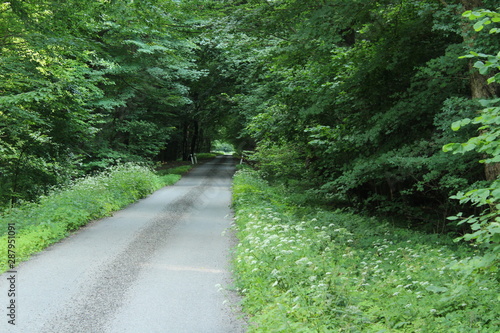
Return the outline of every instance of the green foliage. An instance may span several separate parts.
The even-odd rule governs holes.
[[[500,180],[496,179],[488,183],[487,187],[477,187],[464,193],[462,191],[451,197],[453,199],[457,199],[463,204],[469,204],[481,208],[482,212],[478,215],[473,215],[463,218],[461,213],[448,219],[453,220],[459,220],[460,224],[466,223],[470,224],[471,232],[459,238],[467,241],[474,240],[492,250],[496,257],[493,261],[484,262],[477,268],[483,268],[487,267],[497,269],[498,262],[500,258]],[[483,125],[480,128],[480,134],[471,138],[465,143],[452,143],[444,146],[442,150],[462,154],[472,151],[477,151],[485,154],[486,157],[479,162],[485,163],[499,163],[500,149],[499,129],[500,121],[500,107],[489,107],[481,111],[481,115],[473,119],[466,118],[453,124],[452,128],[458,131],[461,127],[471,123]],[[492,101],[482,101],[483,106],[492,105]]]
[[[212,159],[216,157],[218,155],[214,153],[197,153],[196,156],[198,160],[203,160]]]
[[[251,316],[249,332],[468,332],[495,332],[500,330],[498,288],[498,275],[486,272],[470,274],[464,267],[482,252],[463,245],[457,246],[450,237],[431,235],[394,227],[384,221],[341,212],[334,212],[308,207],[298,207],[291,199],[291,193],[283,193],[281,188],[271,187],[253,171],[246,169],[236,173],[233,187],[237,234],[239,241],[234,258],[237,286],[244,297],[243,304],[245,311]]]
[[[212,145],[212,151],[226,153],[231,153],[235,151],[234,146],[230,143],[217,140]]]
[[[481,209],[480,214],[464,217],[462,212],[447,219],[459,221],[459,224],[468,223],[472,231],[459,238],[468,241],[474,240],[479,244],[488,248],[491,252],[487,255],[470,263],[471,269],[485,269],[497,271],[500,257],[500,183],[499,174],[495,173],[486,185],[478,184],[471,190],[458,192],[452,199],[457,199],[463,204],[472,205]],[[500,164],[500,98],[487,100],[479,100],[480,104],[484,107],[474,119],[465,118],[455,122],[451,126],[454,131],[458,131],[463,127],[473,124],[479,125],[478,134],[469,138],[465,143],[450,143],[442,147],[443,151],[458,154],[464,154],[471,151],[481,152],[483,158],[479,161],[487,166],[494,166]],[[483,10],[479,11],[467,11],[462,15],[472,20],[483,18],[474,24],[475,31],[481,31],[484,26],[496,22],[500,22],[500,14],[490,11]],[[472,52],[470,56],[488,58],[486,63],[479,61],[474,64],[481,74],[487,74],[489,69],[500,70],[500,52],[496,57]],[[500,83],[500,77],[498,73],[488,79],[488,83],[492,84],[496,82]],[[498,29],[492,28],[489,33],[496,33]]]
[[[359,210],[403,218],[415,227],[435,232],[461,232],[460,228],[446,220],[446,216],[460,211],[459,204],[449,199],[451,195],[484,179],[483,171],[474,164],[480,153],[452,156],[440,150],[445,143],[466,141],[475,128],[471,126],[465,131],[456,132],[449,129],[450,124],[464,118],[475,118],[477,106],[470,99],[472,82],[478,82],[470,72],[467,58],[458,58],[475,45],[482,61],[481,71],[491,77],[497,75],[492,58],[485,55],[500,44],[483,33],[474,38],[467,31],[469,22],[459,15],[472,3],[436,1],[329,1],[320,2],[291,0],[275,2],[251,2],[229,1],[221,9],[227,17],[212,20],[218,35],[211,41],[219,65],[217,74],[222,73],[231,85],[212,99],[215,105],[224,109],[240,122],[238,143],[245,142],[255,153],[253,161],[271,181],[299,185],[314,198],[338,207],[354,207]],[[494,2],[484,1],[485,6],[495,6]]]
[[[94,176],[82,178],[41,198],[38,203],[25,203],[3,212],[0,216],[0,242],[7,244],[7,228],[9,223],[13,223],[16,228],[16,248],[17,262],[26,260],[34,253],[65,237],[70,232],[79,228],[92,220],[107,216],[113,212],[137,200],[146,196],[163,186],[175,183],[181,176],[173,174],[160,177],[147,167],[131,164],[114,167],[107,171]],[[5,271],[7,267],[7,247],[1,247],[0,252],[0,271]]]
[[[472,11],[470,10],[463,13],[463,16],[469,18],[469,20],[476,20],[475,24],[474,24],[473,28],[478,32],[484,29],[484,27],[491,24],[500,22],[500,13],[490,10],[480,9]],[[488,33],[500,33],[500,30],[497,28],[492,28]]]
[[[119,163],[144,161],[157,158],[171,141],[174,151],[176,136],[183,134],[182,123],[190,111],[189,84],[202,76],[204,72],[195,68],[195,43],[178,28],[186,17],[178,2],[151,0],[128,4],[105,1],[84,2],[79,0],[61,1],[7,1],[1,5],[2,18],[0,25],[1,42],[0,91],[0,207],[9,206],[20,200],[34,200],[51,186],[68,182],[75,177],[96,170],[103,170]],[[176,160],[176,150],[171,153]]]
[[[159,170],[158,169],[157,173],[162,176],[167,175],[182,175],[186,173],[193,168],[193,165],[189,164],[190,165],[185,165]]]
[[[480,133],[479,135],[471,138],[466,142],[462,143],[451,143],[444,146],[443,149],[446,153],[450,151],[456,154],[458,153],[462,154],[471,151],[476,151],[480,153],[485,154],[486,158],[480,161],[482,163],[496,163],[500,162],[500,131],[499,127],[500,123],[500,107],[496,105],[500,102],[500,98],[493,100],[481,100],[480,102],[485,108],[480,111],[480,115],[474,118],[475,119],[465,118],[453,123],[451,127],[455,132],[461,129],[461,128],[470,124],[475,124],[480,125],[479,129]]]
[[[286,182],[295,180],[301,176],[305,171],[305,166],[303,160],[303,154],[300,153],[300,148],[286,142],[279,143],[273,142],[262,142],[257,149],[249,158],[250,161],[257,161],[261,175],[268,180],[274,181],[278,180]]]

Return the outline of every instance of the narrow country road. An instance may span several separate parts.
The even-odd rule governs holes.
[[[236,333],[245,331],[245,325],[237,310],[238,296],[224,288],[231,287],[231,277],[228,269],[232,239],[228,229],[231,223],[230,188],[234,165],[232,158],[223,156],[196,168],[174,185],[160,190],[110,217],[92,223],[70,237],[35,256],[17,268],[16,289],[16,326],[8,324],[8,273],[2,274],[0,282],[0,332],[45,333],[122,333],[126,332],[209,333]]]

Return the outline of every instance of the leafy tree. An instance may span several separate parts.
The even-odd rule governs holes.
[[[444,146],[443,151],[451,151],[455,154],[464,154],[471,151],[476,151],[482,154],[484,158],[479,161],[490,167],[486,167],[487,175],[487,183],[477,184],[469,191],[461,191],[451,198],[458,199],[463,204],[471,204],[481,208],[481,213],[462,218],[462,212],[448,219],[453,220],[460,220],[459,224],[468,223],[473,231],[464,235],[459,239],[473,240],[489,249],[489,253],[484,257],[472,262],[473,268],[486,268],[498,270],[498,262],[500,258],[500,182],[498,168],[500,161],[500,98],[484,99],[479,102],[484,107],[474,119],[466,118],[455,122],[451,127],[456,131],[470,124],[479,124],[479,134],[462,143],[451,143]],[[492,75],[487,79],[487,83],[492,84],[500,83],[500,52],[496,55],[489,55],[472,51],[470,55],[464,56],[470,58],[482,58],[486,61],[477,60],[474,65],[480,75],[486,75],[492,71]],[[500,13],[488,10],[476,10],[474,11],[466,11],[463,15],[471,20],[477,20],[473,27],[477,31],[482,31],[484,27],[496,22],[500,22]],[[500,32],[498,28],[494,27],[489,30],[489,34],[495,34]]]
[[[22,199],[34,199],[51,185],[59,184],[79,174],[125,161],[150,160],[157,157],[175,135],[183,130],[180,124],[189,112],[189,83],[198,79],[202,73],[194,66],[194,52],[196,46],[179,27],[187,17],[177,2],[153,0],[137,2],[94,1],[90,3],[77,0],[65,1],[46,0],[42,1],[14,1],[3,3],[0,8],[1,57],[0,70],[1,81],[0,114],[0,151],[1,186],[0,203]]]
[[[0,162],[2,173],[1,200],[16,200],[18,196],[32,198],[41,193],[45,185],[59,183],[74,173],[73,165],[77,162],[84,141],[95,134],[95,116],[87,101],[101,98],[102,92],[98,86],[103,80],[101,74],[92,69],[88,64],[91,55],[84,40],[69,38],[77,27],[70,28],[66,25],[57,28],[50,20],[68,7],[62,6],[58,7],[50,1],[31,3],[14,1],[2,4],[2,19],[0,28],[4,37],[2,41],[0,73],[2,80],[0,103],[0,123],[2,155]],[[63,23],[78,18],[68,12]],[[61,35],[61,29],[65,29],[65,34]]]
[[[398,214],[429,230],[442,231],[448,228],[445,217],[460,208],[447,198],[458,190],[484,178],[483,172],[474,164],[478,156],[449,156],[440,150],[441,145],[454,140],[463,140],[475,130],[455,133],[448,128],[450,123],[475,114],[476,106],[471,100],[474,75],[469,74],[468,59],[457,59],[468,46],[469,36],[463,31],[466,24],[458,15],[468,6],[475,6],[473,2],[409,1],[330,1],[228,2],[221,10],[229,12],[219,28],[227,51],[227,59],[245,59],[245,64],[232,77],[241,84],[227,94],[232,106],[246,126],[245,133],[256,141],[261,162],[271,160],[274,180],[305,177],[315,198],[322,198],[331,204],[352,206],[382,213]],[[473,41],[485,49],[493,46],[483,35]],[[298,172],[293,175],[289,170],[292,165]],[[293,157],[285,152],[294,150]]]

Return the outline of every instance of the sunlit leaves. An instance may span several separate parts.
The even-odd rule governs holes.
[[[199,78],[202,73],[195,69],[193,53],[196,45],[171,26],[182,23],[180,7],[176,1],[146,1],[126,3],[122,2],[69,0],[63,3],[55,0],[31,1],[2,3],[2,11],[0,51],[2,56],[0,67],[0,112],[5,123],[0,139],[3,147],[15,147],[17,154],[10,157],[0,156],[0,167],[2,171],[2,192],[4,196],[13,195],[32,199],[37,196],[22,194],[27,187],[40,188],[64,180],[57,175],[71,175],[73,169],[88,170],[98,165],[105,167],[129,159],[137,160],[156,156],[166,145],[170,137],[172,125],[182,111],[173,109],[190,105],[188,83]],[[30,177],[37,174],[28,161],[40,161],[41,177]],[[50,139],[46,143],[32,138],[31,133],[39,133]],[[52,169],[43,165],[58,165]],[[107,162],[94,161],[101,158]]]
[[[488,25],[500,22],[500,13],[489,10],[481,9],[482,10],[468,11],[464,12],[463,15],[465,17],[470,19],[468,20],[476,20],[473,26],[474,30],[478,32],[484,29]],[[493,28],[488,32],[492,33],[496,33],[500,32],[499,28]]]

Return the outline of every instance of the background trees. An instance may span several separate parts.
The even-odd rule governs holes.
[[[450,142],[461,142],[475,133],[474,127],[456,133],[449,127],[454,121],[477,114],[477,98],[494,97],[498,87],[486,84],[487,75],[474,69],[468,59],[459,57],[473,49],[479,53],[496,54],[499,48],[498,41],[485,32],[475,33],[471,22],[460,16],[465,10],[478,6],[494,8],[496,2],[444,1],[291,1],[269,2],[233,2],[232,13],[221,27],[221,31],[230,31],[226,47],[246,61],[234,77],[242,82],[239,92],[230,97],[234,107],[246,122],[245,133],[258,143],[256,157],[261,163],[262,170],[270,179],[293,178],[306,187],[312,198],[337,207],[346,206],[401,217],[419,227],[433,231],[451,230],[445,217],[459,209],[458,203],[448,198],[456,192],[486,179],[484,167],[477,163],[481,156],[472,152],[462,156],[443,153],[441,147]],[[478,91],[488,91],[490,96],[478,96]]]
[[[18,1],[2,2],[0,9],[0,50],[1,54],[0,73],[0,201],[2,205],[22,199],[33,199],[45,191],[48,186],[62,183],[78,175],[121,162],[171,158],[175,159],[197,148],[199,135],[193,134],[194,109],[188,86],[203,75],[195,62],[197,45],[187,36],[196,26],[185,22],[193,18],[186,16],[177,2],[160,0],[119,2],[113,1],[47,1]],[[192,140],[189,146],[181,143]]]
[[[474,118],[480,108],[477,99],[496,99],[499,85],[487,81],[498,72],[475,69],[477,59],[460,57],[472,51],[479,55],[497,54],[500,43],[485,30],[474,32],[475,22],[461,16],[464,11],[480,7],[495,9],[496,1],[435,0],[379,1],[356,0],[347,2],[338,0],[226,1],[195,0],[182,2],[159,0],[120,2],[103,0],[90,2],[45,0],[3,2],[0,8],[1,58],[0,137],[1,201],[5,203],[18,198],[34,198],[50,184],[58,184],[74,176],[123,161],[142,161],[187,158],[190,153],[209,149],[214,139],[228,140],[241,150],[255,149],[254,157],[267,178],[302,188],[305,200],[319,200],[322,204],[402,217],[411,224],[430,231],[454,230],[445,217],[462,210],[458,201],[448,199],[458,191],[476,187],[496,179],[496,163],[485,167],[477,162],[485,152],[471,150],[465,155],[444,153],[440,147],[451,142],[467,142],[481,124],[476,124],[454,132],[449,125],[463,118]],[[478,208],[471,206],[466,209],[473,214]]]

